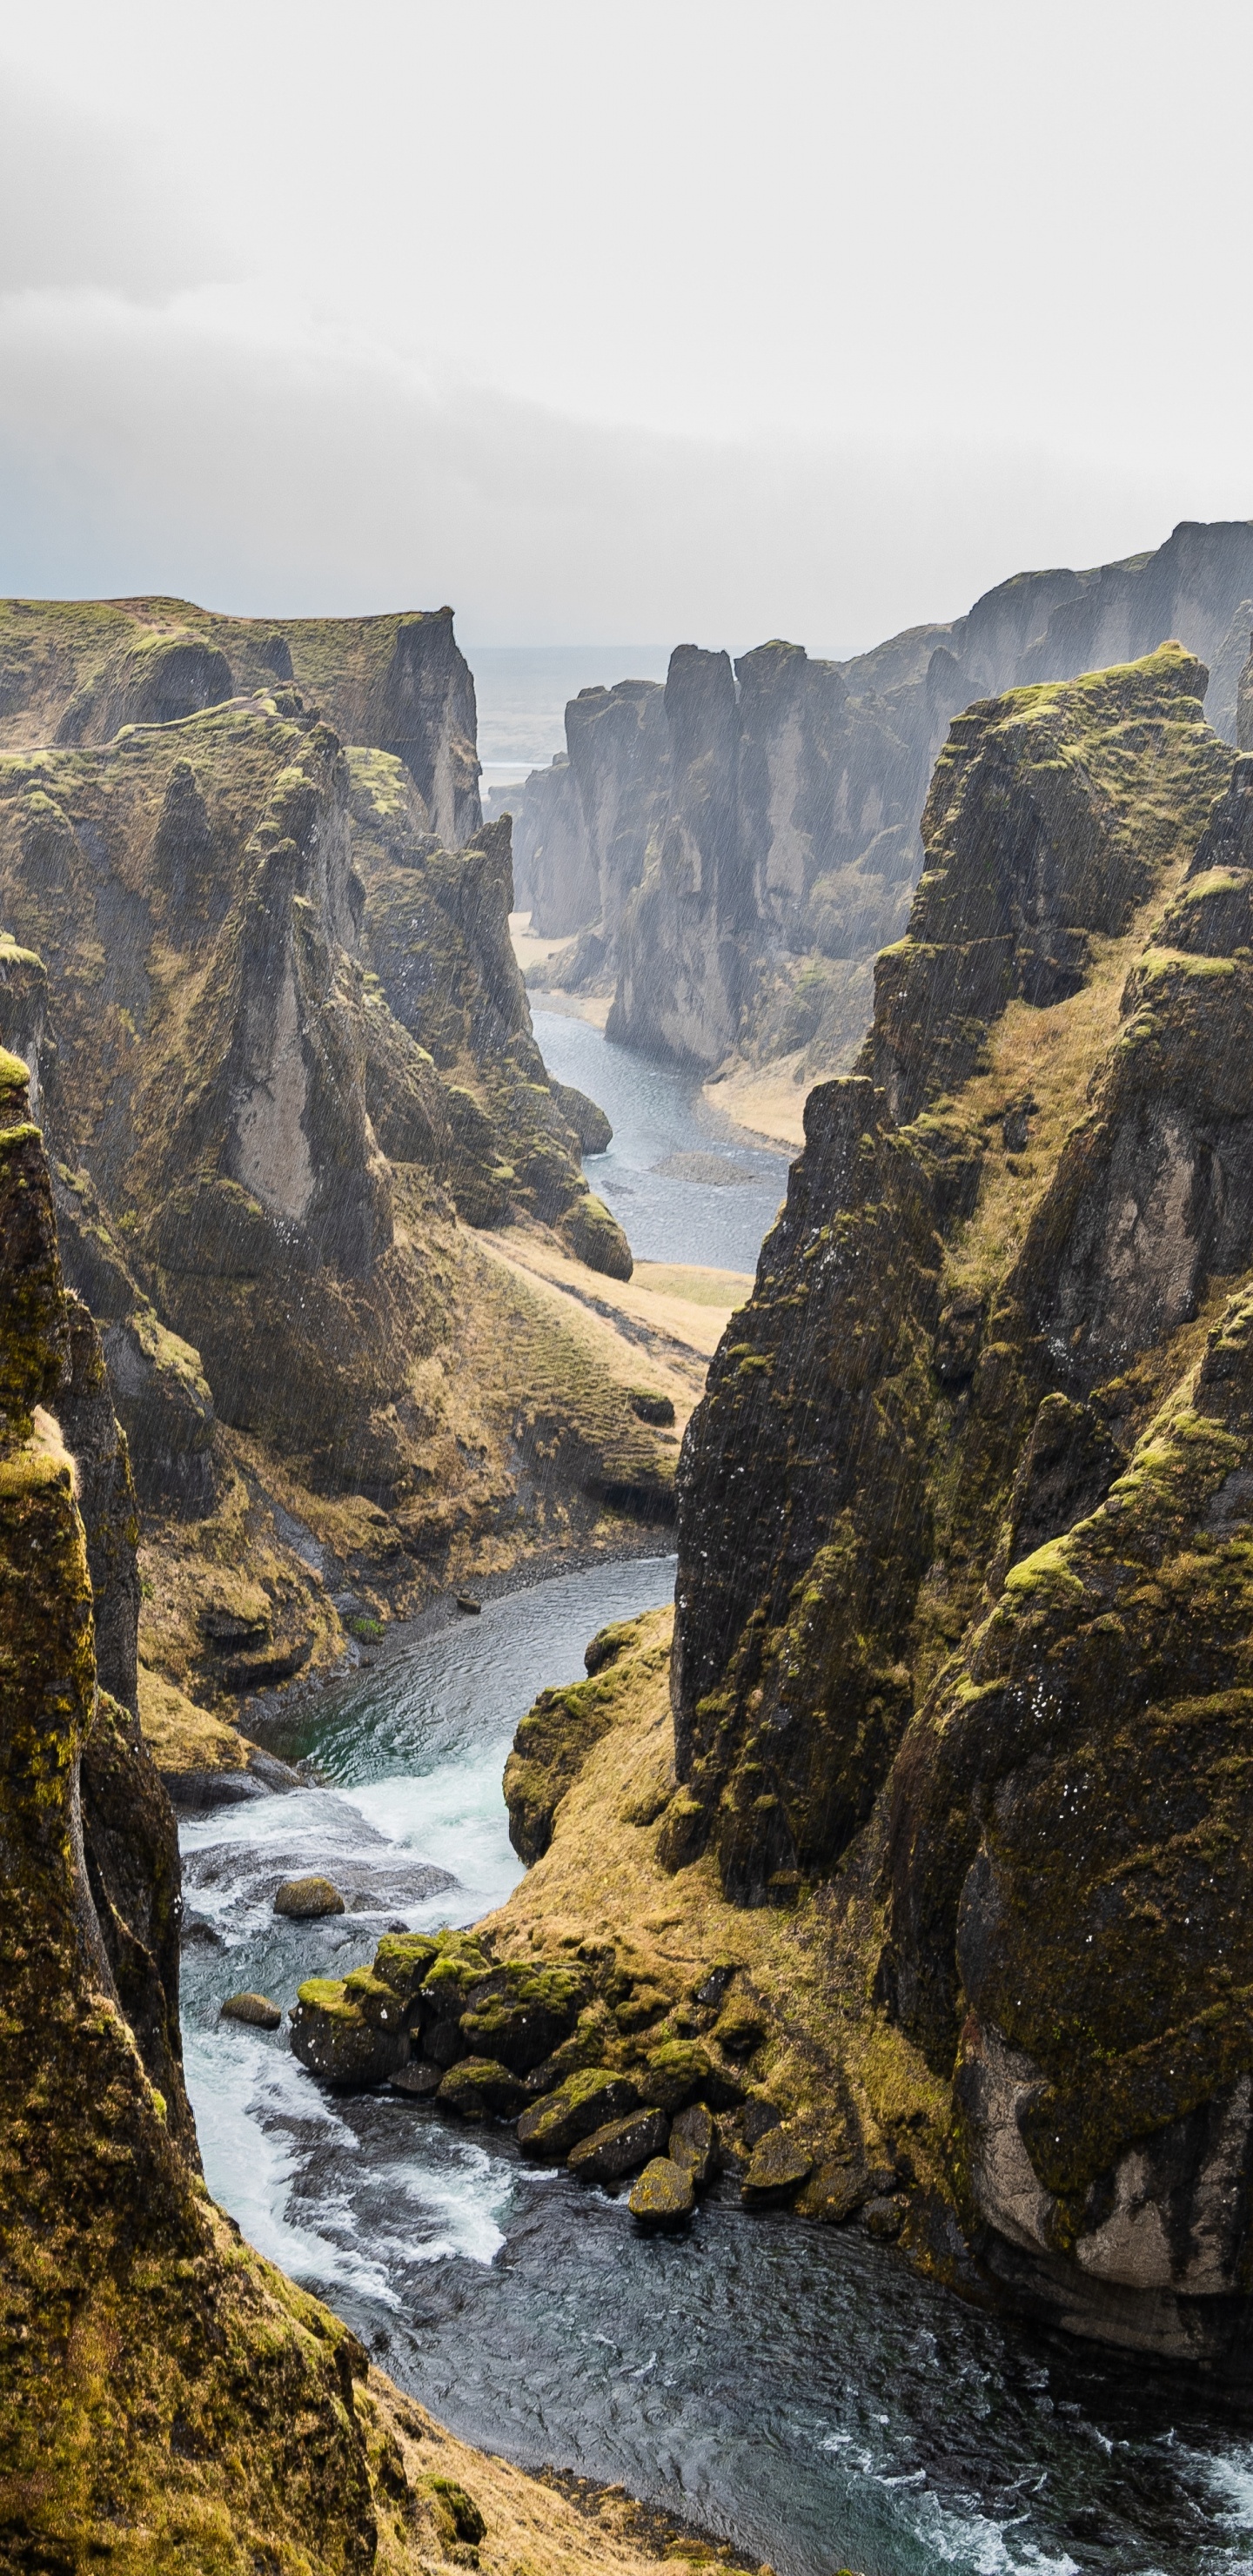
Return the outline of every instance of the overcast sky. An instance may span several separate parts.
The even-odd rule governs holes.
[[[982,588],[1026,565],[1089,563],[1158,543],[1180,517],[1253,516],[1253,341],[1246,319],[1252,12],[1155,0],[925,0],[319,0],[0,2],[0,591],[45,595],[169,590],[237,611],[330,612],[453,601],[461,635],[482,642],[749,642],[779,632],[836,653],[966,606]]]

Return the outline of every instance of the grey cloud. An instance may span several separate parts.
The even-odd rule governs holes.
[[[982,587],[1024,564],[1095,559],[1159,539],[1184,511],[1218,511],[1226,496],[1188,488],[1166,463],[1131,474],[1023,449],[682,439],[573,422],[500,394],[438,385],[240,301],[207,296],[154,310],[103,295],[43,295],[0,303],[0,580],[6,590],[117,593],[161,588],[240,610],[329,612],[452,599],[465,631],[485,640],[565,641],[631,634],[742,644],[782,631],[825,651],[851,650],[913,620],[955,613]]]
[[[186,168],[180,168],[176,151],[141,124],[91,117],[15,76],[10,69],[0,74],[0,292],[61,287],[113,288],[140,299],[240,273],[239,258],[196,208]]]

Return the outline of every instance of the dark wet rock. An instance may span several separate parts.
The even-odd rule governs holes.
[[[522,2114],[518,2122],[518,2140],[524,2154],[538,2161],[562,2161],[578,2141],[639,2108],[640,2096],[635,2083],[622,2074],[603,2068],[588,2068],[571,2075],[556,2091],[543,2097]]]
[[[812,2172],[813,2157],[783,2125],[771,2127],[755,2144],[741,2184],[742,2195],[748,2203],[791,2197]]]
[[[828,2159],[819,2164],[801,2188],[796,2205],[801,2214],[831,2224],[844,2224],[871,2195],[871,2180],[863,2164],[856,2160]]]
[[[409,2042],[402,2028],[390,2032],[367,2019],[340,1979],[311,1979],[301,1985],[291,2016],[291,2044],[294,2054],[315,2074],[330,2084],[347,2089],[363,2089],[386,2081],[406,2059]]]
[[[566,2160],[571,2171],[581,2180],[603,2184],[613,2182],[638,2169],[666,2149],[668,2124],[665,2114],[657,2109],[632,2112],[591,2132],[572,2148]]]
[[[483,1604],[477,1598],[464,1593],[459,1593],[455,1596],[457,1609],[463,1613],[470,1615],[480,1615]]]
[[[396,2068],[389,2078],[390,2089],[411,2098],[420,2099],[434,2099],[447,2071],[426,2058],[411,2059]]]
[[[328,1878],[319,1874],[283,1882],[276,1890],[273,1901],[275,1913],[300,1921],[314,1920],[333,1914],[341,1914],[346,1910],[344,1897]]]
[[[694,2180],[689,2167],[674,2163],[667,2157],[655,2157],[640,2174],[630,2193],[628,2206],[632,2215],[644,2229],[658,2231],[679,2226],[692,2214],[695,2204]]]
[[[525,2088],[515,2074],[497,2060],[471,2056],[458,2062],[442,2076],[435,2099],[441,2108],[451,2109],[470,2121],[492,2118],[515,2119],[526,2102]]]
[[[242,1991],[225,1999],[220,2008],[220,2017],[269,2031],[278,2030],[282,2021],[282,2010],[265,1995],[251,1991]]]
[[[876,2195],[866,2199],[862,2213],[865,2226],[871,2235],[883,2241],[894,2241],[900,2235],[904,2214],[904,2207],[900,2198]]]
[[[699,2189],[709,2180],[715,2168],[717,2156],[717,2136],[713,2117],[705,2103],[696,2101],[677,2113],[671,2126],[667,2152],[672,2161],[685,2167],[691,2174],[694,2186]]]

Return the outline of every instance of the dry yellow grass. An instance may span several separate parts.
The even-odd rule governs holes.
[[[983,1129],[988,1145],[975,1212],[951,1245],[947,1275],[953,1289],[982,1291],[1011,1266],[1022,1246],[1034,1210],[1054,1176],[1063,1141],[1085,1112],[1088,1086],[1116,1034],[1125,980],[1186,873],[1186,853],[1164,868],[1156,888],[1120,939],[1093,938],[1087,979],[1078,993],[1044,1010],[1014,999],[988,1032],[989,1069],[971,1078],[960,1093],[961,1117],[974,1130]],[[1005,1150],[997,1130],[1007,1109],[1031,1099],[1028,1147],[1020,1155]]]

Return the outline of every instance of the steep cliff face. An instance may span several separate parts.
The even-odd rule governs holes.
[[[352,1612],[406,1611],[478,1550],[494,1561],[576,1520],[590,1529],[609,1490],[655,1512],[670,1481],[663,1445],[631,1412],[627,1391],[588,1366],[506,1270],[477,1255],[457,1216],[483,1227],[524,1219],[549,1225],[581,1263],[629,1277],[626,1239],[583,1182],[579,1159],[591,1104],[548,1085],[508,940],[509,830],[498,825],[455,852],[427,830],[427,805],[398,752],[353,752],[289,690],[122,732],[108,745],[0,756],[0,1031],[32,1066],[70,1278],[96,1319],[143,1509],[164,1524],[145,1632],[165,1678],[198,1696],[273,1686],[343,1649],[335,1596]]]
[[[1252,1451],[1253,1089],[1250,1084],[1253,773],[1201,720],[1204,672],[1176,646],[1137,665],[984,703],[954,724],[923,817],[927,861],[905,941],[878,961],[875,1024],[856,1075],[815,1092],[784,1215],[764,1248],[753,1301],[730,1326],[684,1448],[673,1678],[677,1793],[659,1830],[672,1869],[709,1847],[726,1894],[747,1905],[791,1904],[834,1876],[813,1935],[952,2093],[955,2204],[984,2267],[1019,2300],[1082,2331],[1240,2372],[1253,2262],[1245,2179],[1253,2156],[1253,2041],[1242,1962],[1253,1780],[1245,1756]]]
[[[93,603],[10,600],[0,603],[0,749],[39,745],[97,745],[111,741],[122,726],[173,723],[229,699],[292,684],[318,707],[343,740],[379,747],[402,760],[422,805],[426,827],[456,848],[480,825],[474,681],[454,639],[452,609],[352,619],[270,621],[219,616],[184,601],[150,598]]]
[[[669,774],[671,740],[665,690],[656,682],[626,680],[611,687],[585,688],[566,708],[567,757],[531,777],[519,805],[514,837],[535,931],[545,936],[560,936],[598,924],[602,945],[614,943],[624,905],[643,876],[650,836],[661,815]]]
[[[719,1061],[733,1044],[740,1022],[750,963],[755,908],[739,825],[737,786],[738,715],[731,666],[727,655],[682,646],[673,654],[664,694],[669,741],[667,793],[656,862],[623,911],[621,972],[606,1032],[655,1052],[706,1063]]]
[[[1021,682],[1059,679],[1148,653],[1173,634],[1210,666],[1206,710],[1215,729],[1232,740],[1253,595],[1253,523],[1183,524],[1156,552],[1091,571],[1018,575],[985,596],[963,619],[913,630],[842,666],[810,661],[800,648],[774,641],[736,662],[737,702],[718,744],[706,743],[704,793],[734,807],[735,853],[695,895],[683,806],[692,789],[676,772],[674,724],[688,723],[683,649],[629,768],[604,708],[591,726],[581,711],[620,692],[587,692],[568,709],[569,762],[562,809],[568,820],[531,892],[545,932],[588,931],[557,977],[603,989],[616,976],[614,1034],[627,1042],[713,1064],[733,1054],[756,1066],[792,1058],[799,1080],[850,1062],[870,1016],[869,960],[904,929],[921,856],[917,830],[931,772],[952,717],[973,701]],[[529,786],[519,804],[519,833],[531,837]],[[579,790],[577,833],[569,781]]]
[[[263,2567],[290,2576],[418,2576],[433,2564],[472,2563],[500,2576],[525,2563],[546,2576],[606,2566],[639,2576],[648,2560],[613,2526],[588,2529],[559,2496],[454,2441],[384,2379],[343,2323],[256,2255],[207,2196],[182,2080],[177,2017],[178,1859],[171,1808],[128,1712],[99,1687],[96,1660],[130,1536],[115,1523],[125,1437],[99,1420],[100,1361],[91,1325],[62,1289],[47,1156],[30,1114],[26,1065],[0,1053],[0,1820],[7,1880],[0,1926],[0,2276],[0,2560],[12,2569],[77,2569],[103,2559],[138,2576],[175,2565],[246,2576]]]

